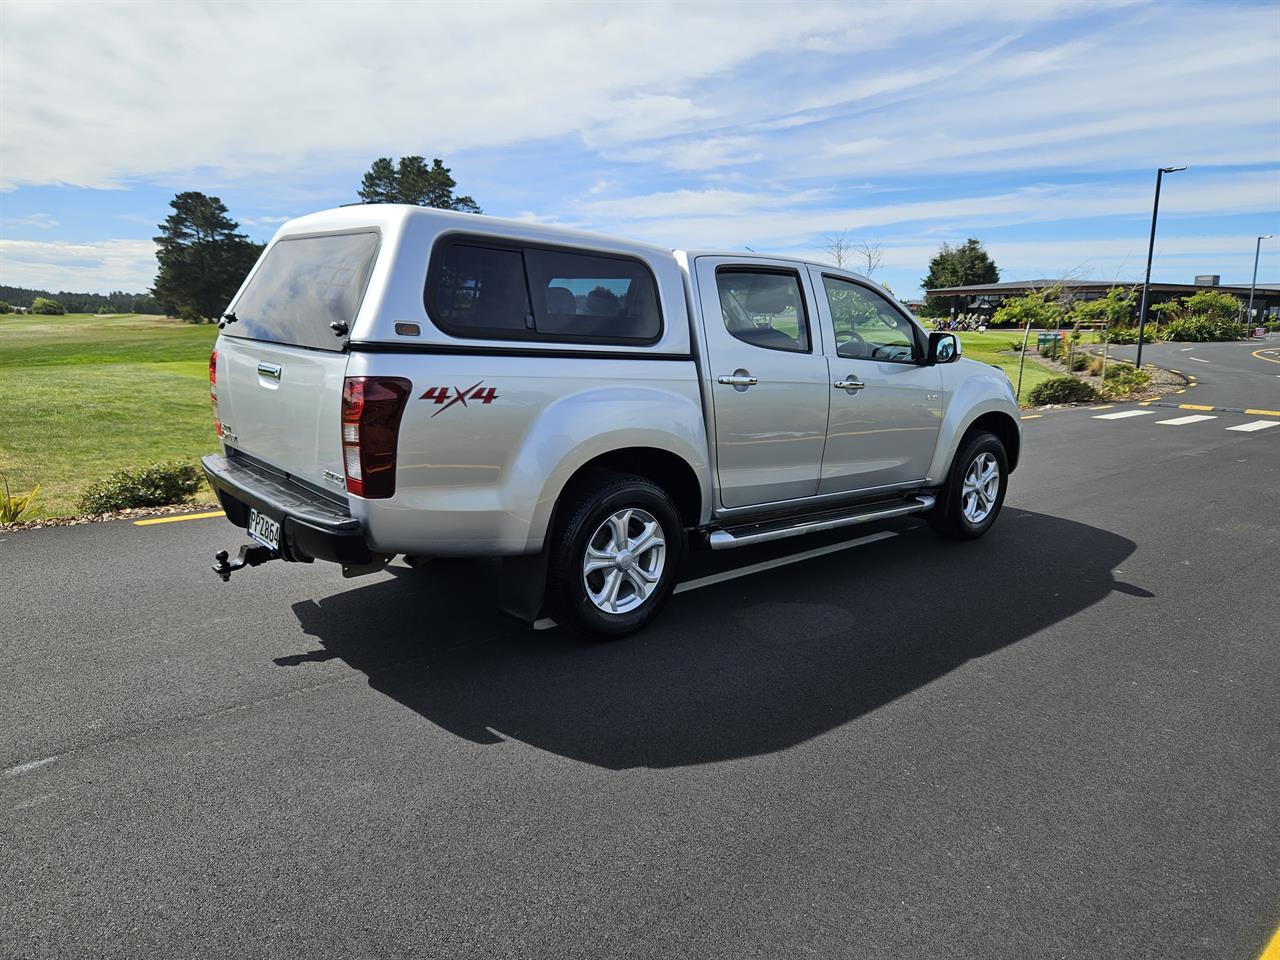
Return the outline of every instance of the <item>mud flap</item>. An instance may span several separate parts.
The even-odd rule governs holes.
[[[395,555],[391,554],[372,554],[371,562],[360,564],[342,564],[342,574],[344,578],[352,578],[379,572],[385,568]]]
[[[499,579],[500,587],[498,604],[500,611],[532,625],[542,617],[544,604],[548,572],[547,550],[542,550],[535,554],[513,557],[504,557],[499,562]]]

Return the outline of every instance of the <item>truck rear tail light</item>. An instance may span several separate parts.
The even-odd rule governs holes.
[[[402,378],[380,377],[346,377],[343,390],[341,435],[347,492],[369,499],[389,498],[394,494],[398,433],[403,412],[411,391],[411,382]]]
[[[220,438],[223,434],[223,427],[218,412],[218,405],[216,388],[217,384],[217,352],[216,348],[211,351],[209,363],[210,396],[216,433]]]

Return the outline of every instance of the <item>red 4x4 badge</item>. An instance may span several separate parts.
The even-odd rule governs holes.
[[[441,406],[432,416],[433,417],[460,402],[464,407],[468,405],[468,400],[477,401],[485,405],[494,401],[498,396],[494,387],[482,387],[483,380],[463,390],[457,387],[432,386],[425,391],[419,399],[430,400]]]

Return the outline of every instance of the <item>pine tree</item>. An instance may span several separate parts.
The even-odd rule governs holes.
[[[422,156],[402,157],[397,165],[391,158],[377,158],[364,176],[358,194],[364,203],[402,203],[481,214],[481,209],[471,196],[455,196],[453,191],[457,184],[440,158],[434,158],[429,165]]]
[[[239,224],[230,218],[226,207],[219,198],[189,191],[177,194],[170,204],[174,211],[160,227],[161,235],[154,238],[159,247],[157,254],[159,268],[152,292],[165,312],[196,322],[218,318],[263,249],[239,231]]]

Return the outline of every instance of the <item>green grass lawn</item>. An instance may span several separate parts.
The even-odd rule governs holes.
[[[11,492],[28,491],[36,482],[42,486],[32,512],[23,518],[76,514],[76,500],[88,484],[118,469],[173,459],[196,462],[199,456],[216,448],[208,390],[208,357],[218,330],[214,325],[194,325],[159,317],[135,315],[99,316],[76,314],[59,317],[0,315],[0,472],[7,476]]]
[[[41,491],[28,518],[73,514],[84,487],[118,469],[173,459],[193,461],[216,448],[208,392],[208,357],[218,330],[212,325],[194,325],[154,316],[122,315],[106,317],[80,314],[55,317],[12,315],[0,317],[0,472],[7,476],[12,493],[25,492],[39,482]],[[1016,384],[1018,356],[1004,352],[1020,334],[1012,331],[961,334],[965,356],[1002,367]],[[1037,362],[1033,335],[1023,380],[1023,395],[1052,374]]]
[[[997,331],[958,333],[962,343],[962,352],[964,356],[978,361],[999,366],[1016,386],[1018,381],[1019,354],[1009,352],[1014,342],[1021,343],[1022,331],[1010,329]],[[1034,329],[1029,340],[1022,382],[1021,400],[1025,401],[1026,396],[1032,388],[1055,374],[1042,365],[1036,350],[1036,332]]]

